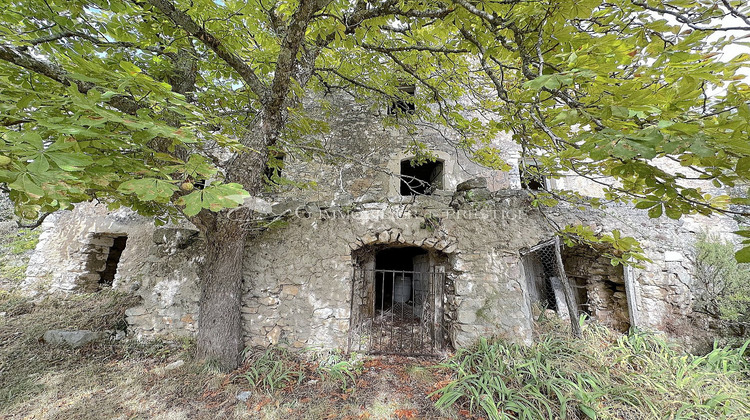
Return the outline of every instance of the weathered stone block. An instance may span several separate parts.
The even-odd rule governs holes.
[[[479,188],[487,188],[487,178],[474,178],[469,180],[468,180],[458,184],[456,187],[456,191],[466,191]]]
[[[86,330],[77,330],[73,331],[63,330],[49,330],[43,335],[43,339],[46,343],[57,346],[64,345],[70,346],[74,348],[80,347],[103,338],[103,333]]]

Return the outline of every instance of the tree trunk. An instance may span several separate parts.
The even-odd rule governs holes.
[[[239,365],[243,347],[243,335],[241,314],[242,294],[242,270],[245,242],[247,233],[239,223],[228,220],[224,214],[218,214],[213,229],[206,230],[206,252],[201,271],[201,275],[197,345],[197,359],[210,363],[216,363],[221,370],[233,370]]]

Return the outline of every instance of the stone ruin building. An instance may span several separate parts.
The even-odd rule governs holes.
[[[386,127],[379,121],[390,112],[342,99],[332,113],[337,119],[321,143],[346,158],[334,162],[302,159],[291,153],[281,156],[283,176],[293,181],[316,183],[304,190],[280,186],[252,206],[273,224],[254,235],[245,250],[243,319],[246,345],[265,346],[278,343],[298,348],[335,348],[374,353],[429,354],[470,344],[480,336],[498,336],[528,344],[532,338],[532,324],[537,308],[556,310],[562,317],[569,316],[562,293],[558,260],[571,284],[578,310],[623,332],[632,327],[655,329],[677,336],[691,330],[694,293],[690,257],[696,233],[704,229],[727,236],[736,228],[729,218],[686,216],[677,221],[663,217],[654,219],[628,205],[612,204],[605,210],[584,210],[564,204],[542,211],[532,206],[532,193],[542,187],[574,190],[590,196],[602,196],[601,188],[575,176],[529,177],[523,168],[532,163],[522,158],[519,146],[505,137],[495,141],[513,171],[490,170],[472,162],[436,129],[415,134]],[[44,222],[39,244],[29,264],[24,289],[62,292],[89,291],[111,288],[141,295],[143,303],[126,311],[129,327],[137,336],[193,335],[199,319],[197,269],[202,257],[203,240],[191,225],[155,227],[152,221],[127,210],[108,211],[105,205],[89,202],[51,216]],[[639,268],[611,265],[607,249],[556,246],[554,225],[579,224],[591,226],[596,233],[618,230],[639,240],[650,261]],[[414,166],[406,150],[415,139],[425,142],[438,160]]]

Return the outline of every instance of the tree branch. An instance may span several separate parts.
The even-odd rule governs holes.
[[[130,42],[118,41],[120,42],[106,41],[102,40],[96,37],[82,32],[66,30],[62,32],[41,37],[25,41],[27,43],[34,46],[67,38],[82,38],[98,46],[105,47],[130,48],[134,48],[154,53],[160,55],[166,55],[174,58],[175,57],[174,53],[165,52],[165,48],[157,46],[145,46]]]
[[[56,64],[43,61],[33,57],[29,54],[19,48],[15,48],[3,45],[0,45],[0,59],[26,69],[37,74],[43,75],[66,86],[74,84],[78,87],[78,91],[85,94],[96,86],[92,83],[74,80],[70,78],[65,70]],[[134,115],[140,106],[133,98],[123,95],[115,95],[107,102],[112,106],[123,112]]]
[[[17,221],[16,223],[19,228],[34,229],[40,226],[44,221],[51,213],[49,212],[45,212],[47,213],[42,214],[37,220],[32,223],[28,224],[24,224],[20,222],[22,221]]]
[[[146,0],[152,5],[159,10],[176,25],[200,41],[212,50],[226,63],[237,72],[253,92],[258,98],[265,98],[268,94],[268,89],[265,83],[261,81],[252,68],[237,55],[227,49],[221,41],[196,22],[186,13],[177,9],[169,0]]]

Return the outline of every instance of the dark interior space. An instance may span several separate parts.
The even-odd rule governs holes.
[[[542,266],[544,275],[544,290],[542,294],[543,298],[543,303],[546,309],[550,309],[557,311],[558,309],[553,287],[551,283],[551,278],[559,276],[557,269],[557,264],[549,258],[541,258],[540,262]],[[547,253],[554,253],[554,250],[547,250]]]
[[[112,286],[113,282],[121,256],[126,246],[127,238],[126,236],[118,236],[114,238],[114,242],[110,249],[107,257],[105,269],[101,272],[101,276],[99,282],[100,286]]]
[[[520,177],[522,188],[529,190],[536,191],[540,191],[545,189],[545,181],[544,176],[540,174],[536,165],[527,165],[529,164],[520,166]]]
[[[376,272],[375,279],[375,299],[376,309],[383,310],[390,309],[395,300],[400,300],[394,294],[394,286],[400,281],[411,280],[412,272],[414,269],[413,260],[415,256],[427,254],[426,250],[416,247],[403,247],[399,248],[389,248],[381,251],[376,254],[375,263]],[[398,272],[403,270],[403,274]]]
[[[400,193],[403,196],[426,195],[430,195],[434,190],[442,188],[443,166],[443,162],[438,160],[431,162],[426,162],[422,164],[413,166],[411,160],[407,159],[401,162],[400,172],[401,176]]]
[[[407,114],[414,114],[416,109],[414,101],[407,99],[414,96],[416,91],[416,85],[409,85],[401,86],[398,88],[403,94],[401,98],[395,98],[390,104],[388,108],[388,115]]]
[[[284,165],[284,161],[285,155],[281,153],[270,153],[269,156],[268,162],[265,169],[265,176],[270,184],[278,184],[279,181],[282,175],[282,170]]]

